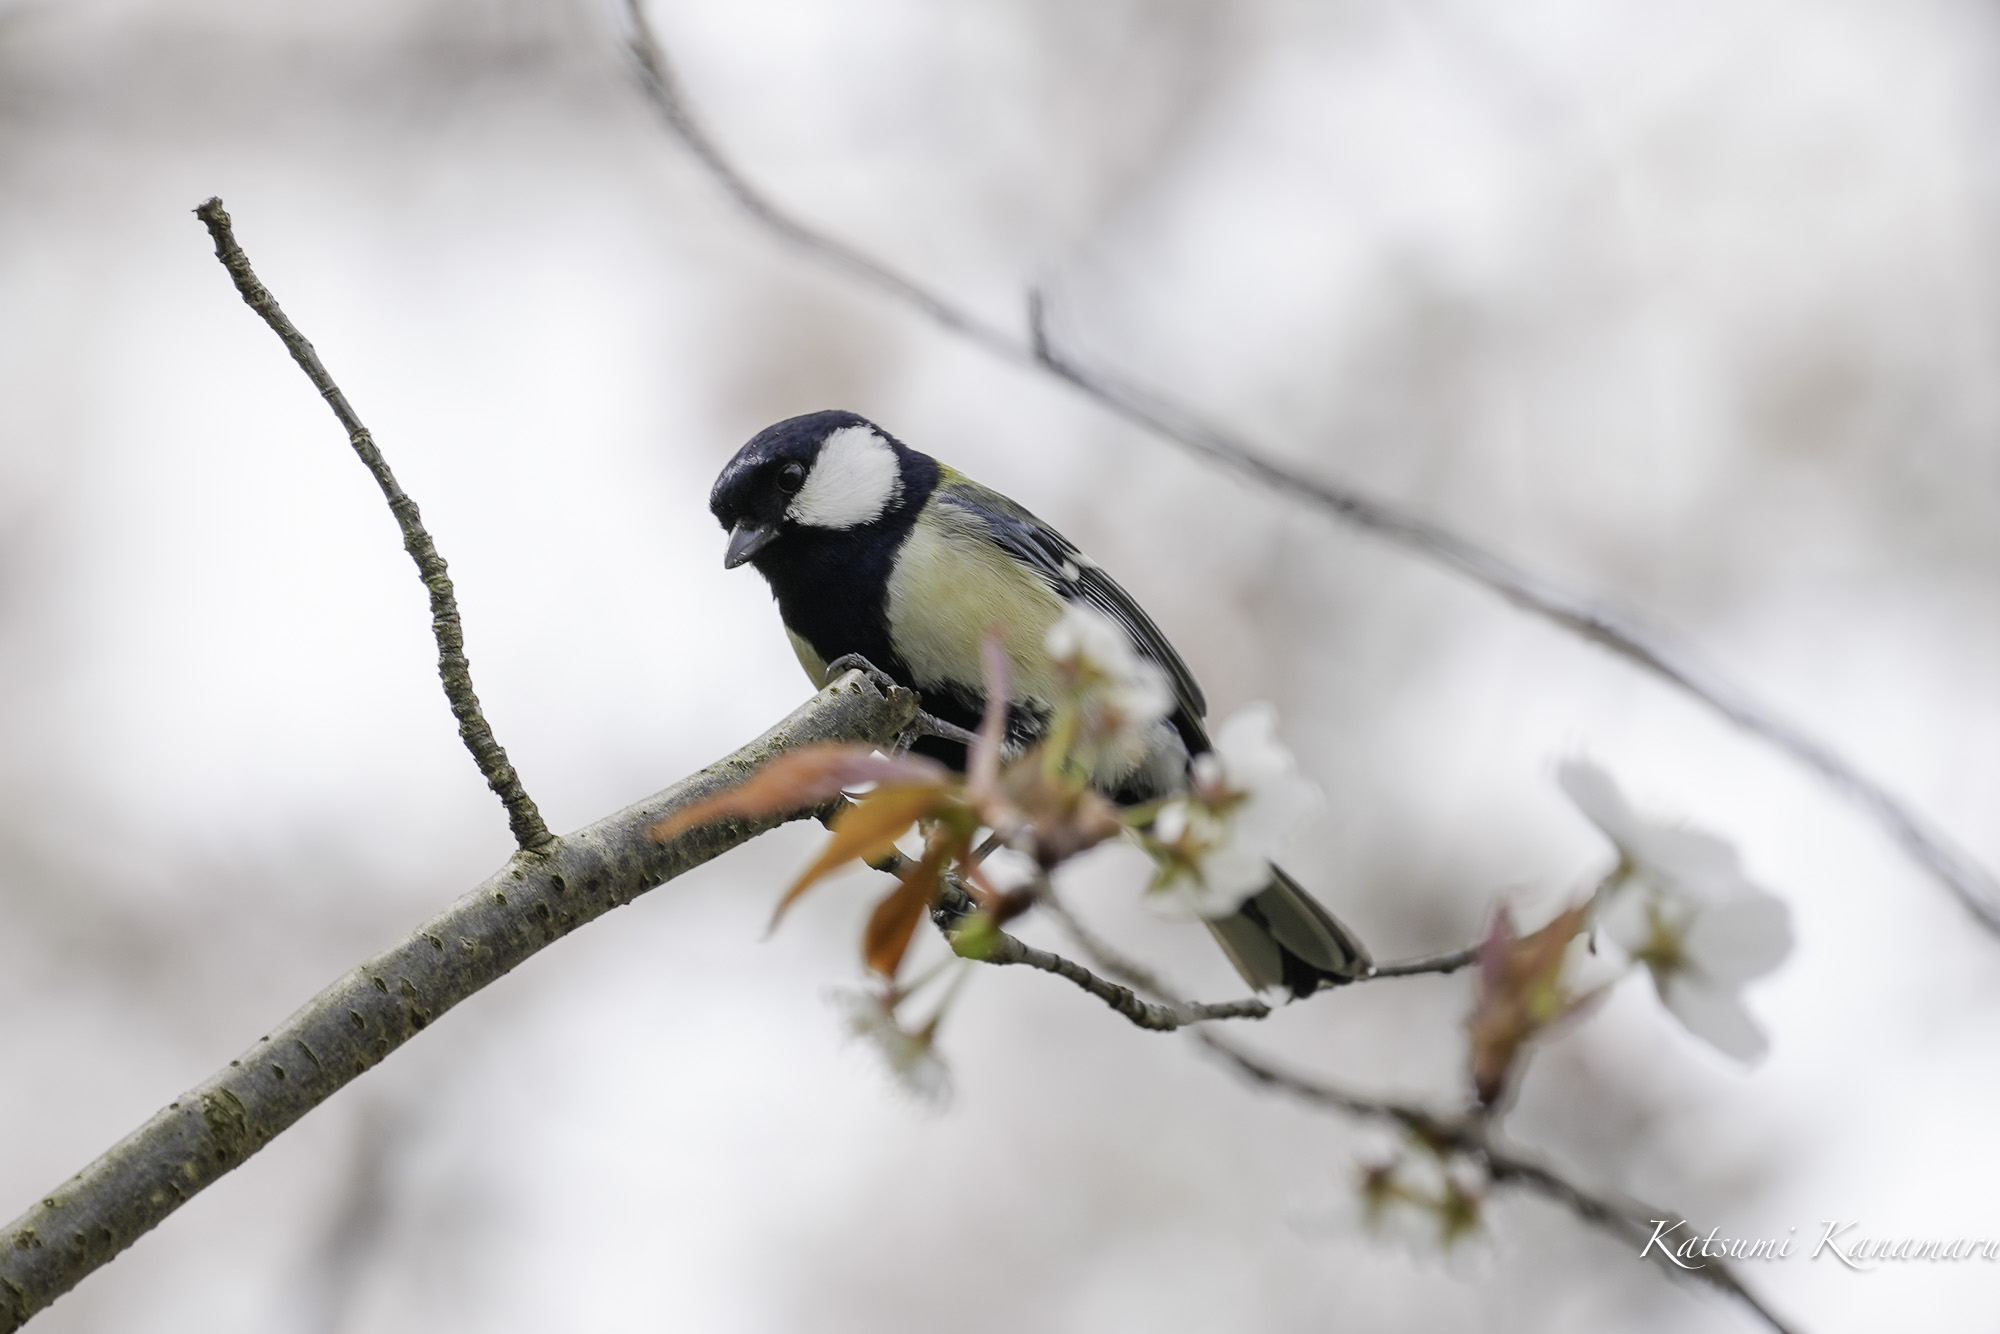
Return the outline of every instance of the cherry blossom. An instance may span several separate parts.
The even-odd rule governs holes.
[[[1788,906],[1747,879],[1732,845],[1704,832],[1651,821],[1636,814],[1608,774],[1594,764],[1578,760],[1563,764],[1558,781],[1575,804],[1613,843],[1621,859],[1602,891],[1596,921],[1601,935],[1649,972],[1662,1003],[1691,1033],[1738,1060],[1754,1062],[1767,1051],[1768,1041],[1744,1005],[1741,993],[1746,985],[1778,968],[1794,944]]]

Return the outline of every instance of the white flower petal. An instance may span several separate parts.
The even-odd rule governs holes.
[[[1245,837],[1253,839],[1275,851],[1286,842],[1304,820],[1322,804],[1323,798],[1315,784],[1293,774],[1282,781],[1251,792],[1248,799],[1236,812],[1236,818],[1245,830]]]
[[[830,992],[830,998],[843,1014],[851,1034],[866,1041],[882,1056],[900,1087],[921,1102],[935,1109],[949,1099],[950,1072],[929,1041],[905,1031],[882,999],[873,993],[841,989]]]
[[[1215,759],[1220,765],[1222,780],[1230,790],[1246,797],[1232,814],[1245,840],[1262,845],[1265,850],[1274,853],[1295,828],[1323,799],[1317,787],[1299,774],[1294,756],[1276,737],[1276,712],[1269,704],[1260,702],[1245,707],[1226,721],[1216,733]]]
[[[1725,1054],[1747,1063],[1758,1061],[1768,1049],[1768,1041],[1733,990],[1706,984],[1692,973],[1682,973],[1659,984],[1662,1001],[1690,1032]]]
[[[1135,701],[1145,701],[1162,706],[1172,697],[1158,665],[1140,656],[1123,626],[1105,614],[1083,603],[1071,603],[1045,637],[1045,647],[1052,659],[1090,670],[1106,679],[1114,690],[1129,691]]]
[[[1608,773],[1584,760],[1561,765],[1558,780],[1577,806],[1617,844],[1627,872],[1597,906],[1595,922],[1599,935],[1647,966],[1663,1003],[1693,1034],[1746,1063],[1762,1056],[1769,1045],[1738,995],[1744,983],[1776,968],[1791,951],[1790,911],[1782,901],[1746,880],[1733,845],[1700,830],[1652,823],[1634,813]]]
[[[1596,922],[1602,935],[1632,957],[1647,953],[1677,953],[1700,908],[1698,904],[1687,898],[1661,892],[1647,885],[1629,883],[1616,887],[1598,909]]]
[[[1640,824],[1623,850],[1634,864],[1635,874],[1660,888],[1714,900],[1729,896],[1746,885],[1735,848],[1727,841],[1702,831],[1681,827]]]
[[[1615,782],[1603,768],[1586,759],[1571,759],[1558,766],[1558,783],[1583,815],[1599,827],[1613,843],[1623,850],[1629,847],[1640,822]]]
[[[1230,915],[1228,909],[1218,912],[1204,885],[1198,881],[1183,877],[1147,893],[1144,900],[1146,906],[1161,918],[1179,922],[1189,922]]]
[[[1162,867],[1154,885],[1154,905],[1170,912],[1217,918],[1233,914],[1245,900],[1271,883],[1271,861],[1297,824],[1320,800],[1318,790],[1298,773],[1295,760],[1275,737],[1275,714],[1268,705],[1253,705],[1233,716],[1218,729],[1215,750],[1195,758],[1193,791],[1164,805],[1149,833]]]
[[[1598,909],[1596,925],[1604,938],[1628,954],[1638,954],[1652,938],[1652,914],[1647,910],[1653,896],[1641,890],[1625,890],[1606,899]]]
[[[1650,907],[1653,896],[1642,889],[1622,888],[1602,901],[1596,913],[1595,923],[1601,934],[1628,955],[1635,955],[1645,948],[1652,936],[1653,928]]]
[[[1134,658],[1128,636],[1111,618],[1083,603],[1070,603],[1064,613],[1050,629],[1045,638],[1045,647],[1052,658],[1063,661],[1079,661],[1114,677],[1124,674],[1118,670]]]
[[[952,1085],[949,1069],[930,1044],[924,1044],[915,1049],[911,1058],[893,1066],[893,1071],[904,1090],[925,1106],[932,1108],[941,1108],[950,1101]]]
[[[1441,1250],[1439,1221],[1435,1210],[1415,1201],[1395,1200],[1364,1214],[1364,1225],[1374,1240],[1400,1250],[1417,1259],[1429,1260]]]
[[[1689,965],[1716,983],[1737,986],[1775,970],[1790,953],[1793,942],[1790,908],[1784,901],[1760,889],[1749,888],[1730,900],[1703,911],[1695,919],[1684,938]]]
[[[1076,711],[1077,734],[1072,755],[1089,772],[1116,775],[1130,772],[1154,752],[1164,722],[1174,706],[1174,694],[1158,664],[1139,656],[1125,628],[1101,612],[1084,604],[1072,603],[1048,633],[1044,645],[1067,681],[1068,704]]]
[[[1269,884],[1269,863],[1263,857],[1241,858],[1232,852],[1203,857],[1199,876],[1180,875],[1163,885],[1158,884],[1146,897],[1147,905],[1164,917],[1179,920],[1226,918],[1236,912],[1245,900]]]
[[[1276,738],[1276,711],[1269,703],[1259,701],[1244,707],[1223,723],[1216,731],[1214,752],[1238,790],[1251,790],[1294,773],[1297,766],[1291,754]]]
[[[1270,857],[1264,848],[1239,842],[1230,842],[1222,845],[1203,859],[1202,872],[1209,907],[1203,912],[1203,916],[1220,917],[1234,913],[1244,900],[1268,886],[1271,881]]]

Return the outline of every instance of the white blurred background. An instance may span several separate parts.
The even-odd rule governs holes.
[[[650,792],[754,736],[807,691],[756,575],[723,571],[705,491],[719,464],[758,427],[815,407],[849,406],[1034,507],[1118,573],[1184,648],[1220,714],[1269,698],[1329,802],[1290,864],[1387,957],[1462,945],[1502,898],[1536,913],[1589,881],[1606,851],[1553,787],[1556,760],[1595,756],[1648,808],[1725,833],[1796,914],[1798,953],[1753,999],[1774,1051],[1746,1072],[1687,1038],[1636,980],[1538,1058],[1510,1124],[1589,1183],[1634,1191],[1731,1235],[1811,1237],[1835,1217],[1879,1236],[2000,1236],[2000,944],[1817,782],[1632,670],[1426,567],[1196,465],[780,249],[730,207],[653,120],[596,0],[0,0],[0,1200],[8,1217],[506,856],[507,827],[459,746],[437,685],[423,597],[382,503],[322,403],[226,282],[190,209],[220,193],[252,258],[372,426],[453,566],[486,710],[553,826],[569,829]],[[1522,0],[661,0],[654,16],[713,132],[778,198],[1003,321],[1041,284],[1066,347],[1176,392],[1322,476],[1352,480],[1603,597],[1647,610],[1994,863],[2000,862],[2000,254],[1995,13],[1963,0]],[[1484,1259],[1446,1268],[1319,1228],[1372,1138],[1242,1088],[1180,1039],[1141,1034],[1058,981],[1020,969],[977,976],[943,1030],[957,1097],[938,1115],[901,1098],[824,1000],[851,980],[869,876],[836,881],[762,942],[772,897],[816,837],[795,827],[721,860],[553,948],[437,1025],[64,1299],[35,1328],[59,1331],[1173,1331],[1751,1329],[1750,1319],[1532,1201],[1501,1204]],[[1356,1086],[1449,1100],[1459,1087],[1468,983],[1432,977],[1323,996],[1243,1035]],[[1856,1274],[1794,1258],[1748,1276],[1806,1330],[1990,1329],[2000,1270],[1987,1262]],[[1131,863],[1107,856],[1072,877],[1083,910],[1206,997],[1240,990],[1201,933],[1145,914]]]

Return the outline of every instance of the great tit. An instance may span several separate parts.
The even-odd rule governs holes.
[[[1174,692],[1175,710],[1136,763],[1126,757],[1119,772],[1093,772],[1092,784],[1127,804],[1171,795],[1186,785],[1191,757],[1208,750],[1204,695],[1178,652],[1127,592],[1058,532],[1006,497],[972,481],[850,411],[821,411],[781,421],[757,434],[724,466],[713,487],[709,507],[728,534],[724,566],[754,565],[768,581],[798,660],[817,686],[826,684],[829,663],[856,654],[921,695],[925,710],[967,729],[977,728],[985,706],[981,645],[988,627],[1001,624],[1013,668],[1009,723],[1015,740],[1032,740],[1054,711],[1055,675],[1044,640],[1069,603],[1085,603],[1123,627],[1137,653],[1159,666]],[[1353,934],[1276,865],[1269,886],[1247,899],[1235,915],[1207,922],[1237,971],[1257,990],[1285,987],[1298,997],[1363,976],[1372,965]],[[916,747],[962,769],[964,747],[939,738],[923,738]]]

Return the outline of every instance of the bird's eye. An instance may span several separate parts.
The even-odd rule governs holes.
[[[782,491],[788,494],[796,493],[802,486],[806,476],[806,470],[801,464],[794,462],[785,465],[778,473],[777,484]]]

